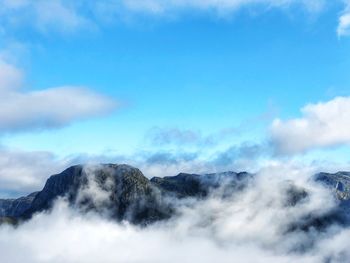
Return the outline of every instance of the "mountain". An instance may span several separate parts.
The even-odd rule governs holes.
[[[21,197],[17,199],[6,199],[4,200],[0,199],[0,217],[5,217],[3,216],[12,217],[18,217],[24,213],[31,205],[38,192],[35,192],[25,197]]]
[[[51,176],[47,181],[42,191],[38,192],[35,196],[30,205],[19,217],[24,219],[28,219],[35,213],[51,208],[54,201],[59,197],[63,197],[68,200],[69,204],[82,211],[94,211],[104,213],[112,218],[119,220],[127,220],[133,223],[138,223],[145,224],[149,222],[164,219],[170,217],[170,211],[168,207],[162,204],[159,200],[159,190],[153,187],[149,180],[144,176],[140,170],[127,165],[104,164],[102,165],[86,167],[81,165],[73,166],[59,174]]]
[[[322,183],[331,188],[334,189],[335,192],[339,200],[343,201],[341,202],[346,202],[350,200],[350,172],[338,172],[333,174],[329,173],[320,173],[315,176],[315,180]]]
[[[144,225],[157,221],[170,218],[176,212],[176,200],[181,200],[185,198],[204,198],[214,189],[218,189],[223,198],[247,187],[255,175],[244,172],[239,173],[229,172],[206,174],[205,175],[181,173],[176,176],[146,178],[139,169],[123,164],[102,164],[100,165],[88,166],[78,165],[70,167],[61,173],[50,177],[42,190],[21,198],[0,200],[0,223],[5,222],[13,223],[31,218],[36,213],[51,209],[54,202],[60,198],[66,199],[71,207],[84,213],[92,211],[103,214],[116,220],[126,220],[132,223]],[[350,173],[341,172],[334,174],[320,173],[315,176],[315,180],[333,189],[340,201],[344,211],[349,208],[350,186]],[[296,187],[291,183],[287,183],[285,188],[286,198],[286,206],[293,206],[308,196],[304,189]]]
[[[346,221],[350,221],[350,172],[338,172],[333,174],[329,173],[320,173],[315,175],[315,181],[322,183],[333,191],[336,197],[339,201],[339,209],[338,214],[342,214],[345,218]]]
[[[179,198],[194,197],[204,197],[213,189],[223,186],[225,187],[227,191],[237,190],[243,187],[247,182],[253,175],[249,174],[245,172],[238,173],[232,172],[225,172],[221,173],[216,173],[200,175],[198,174],[193,174],[181,173],[175,176],[159,177],[153,177],[150,181],[153,185],[157,186],[162,192],[168,195],[173,195]]]

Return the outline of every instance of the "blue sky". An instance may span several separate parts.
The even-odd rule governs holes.
[[[60,122],[37,118],[26,127],[17,128],[2,126],[1,145],[7,151],[48,152],[60,159],[83,154],[98,155],[132,155],[143,152],[199,152],[205,156],[215,156],[215,153],[245,144],[254,145],[276,144],[284,154],[312,159],[325,158],[342,159],[347,150],[348,134],[344,134],[293,149],[281,146],[281,136],[295,138],[296,134],[286,134],[284,127],[289,127],[288,122],[302,117],[313,123],[301,110],[306,105],[322,102],[326,105],[337,97],[347,98],[350,90],[350,42],[347,18],[349,3],[341,1],[267,1],[259,5],[252,1],[203,1],[203,6],[195,1],[182,1],[179,7],[172,1],[162,3],[156,0],[146,1],[144,5],[137,1],[116,1],[114,11],[99,13],[85,1],[78,1],[76,5],[54,0],[52,5],[38,6],[30,1],[20,0],[17,5],[4,1],[4,8],[0,9],[1,36],[0,45],[3,55],[1,61],[21,72],[21,92],[43,91],[55,87],[81,87],[117,104],[113,109],[94,109],[97,113],[86,110],[85,115],[72,117],[67,115]],[[74,102],[65,108],[65,99],[58,103],[68,112],[76,111]],[[283,125],[273,128],[273,122],[279,118]],[[347,109],[348,102],[341,101],[342,105]],[[55,111],[53,117],[62,116]],[[76,104],[81,103],[77,97]],[[19,101],[18,108],[23,107]]]

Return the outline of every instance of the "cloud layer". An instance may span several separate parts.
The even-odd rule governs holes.
[[[50,88],[42,90],[26,91],[20,89],[22,85],[22,72],[14,66],[0,60],[0,132],[18,131],[38,129],[57,128],[65,126],[75,121],[98,116],[111,112],[115,108],[116,104],[112,99],[84,88],[80,87],[67,86]]]
[[[307,151],[315,148],[330,147],[342,144],[350,144],[350,118],[350,97],[338,97],[327,102],[322,102],[315,104],[310,104],[301,109],[302,117],[295,119],[285,120],[275,119],[271,127],[271,139],[277,153],[284,154],[293,154]]]
[[[335,205],[332,195],[328,190],[307,180],[309,173],[301,169],[291,170],[287,167],[265,167],[268,173],[262,172],[254,182],[245,190],[234,192],[223,200],[220,189],[205,200],[184,200],[178,203],[178,216],[169,221],[141,228],[124,223],[116,223],[92,214],[79,214],[69,208],[64,200],[59,200],[51,213],[38,214],[30,221],[16,228],[0,226],[0,252],[5,262],[47,262],[51,263],[60,262],[126,262],[193,262],[193,260],[201,262],[232,262],[232,260],[242,262],[304,262],[308,263],[329,262],[346,262],[350,257],[347,245],[349,241],[349,229],[332,223],[320,231],[312,228],[308,231],[297,230],[288,231],[291,224],[302,224],[304,218],[310,216],[321,216],[327,214]],[[290,187],[306,189],[309,196],[290,206],[288,194]]]

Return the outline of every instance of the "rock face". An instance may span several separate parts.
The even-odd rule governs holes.
[[[65,199],[75,209],[83,212],[96,211],[117,220],[125,220],[137,224],[147,224],[170,217],[174,214],[175,208],[174,200],[180,200],[184,198],[205,198],[215,188],[222,198],[247,187],[254,176],[245,172],[239,173],[229,172],[199,175],[182,173],[175,176],[161,178],[156,176],[150,180],[143,175],[141,171],[136,168],[126,165],[106,164],[91,166],[85,166],[79,165],[70,167],[61,173],[50,177],[41,191],[16,199],[0,200],[0,224],[5,222],[12,223],[31,218],[35,213],[51,209],[54,202],[60,198]],[[332,189],[340,200],[342,212],[350,213],[350,173],[341,172],[334,174],[320,173],[315,176],[315,180],[324,184]],[[307,197],[307,192],[301,188],[297,188],[291,183],[287,183],[285,189],[286,197],[285,206],[294,206]]]

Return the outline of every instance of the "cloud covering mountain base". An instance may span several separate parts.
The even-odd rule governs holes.
[[[37,214],[30,220],[15,227],[4,225],[0,226],[0,252],[4,262],[166,262],[254,262],[345,262],[350,256],[347,247],[350,240],[350,229],[336,221],[328,221],[320,226],[310,223],[306,218],[325,218],[336,208],[337,204],[333,194],[330,190],[310,180],[309,173],[302,169],[291,170],[281,167],[261,171],[246,188],[227,193],[225,187],[216,189],[206,199],[174,199],[178,212],[169,220],[158,222],[145,227],[136,226],[125,222],[115,222],[103,216],[92,213],[83,214],[73,210],[63,198],[57,200],[52,211]]]

